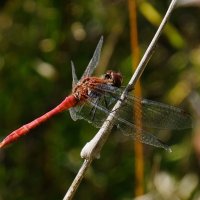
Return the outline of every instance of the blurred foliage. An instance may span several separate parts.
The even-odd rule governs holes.
[[[130,36],[128,10],[126,1],[118,0],[107,1],[103,0],[88,1],[12,0],[0,0],[0,121],[1,139],[16,128],[42,114],[57,105],[71,90],[71,77],[70,60],[74,60],[78,76],[80,77],[91,57],[95,47],[101,35],[105,38],[101,60],[97,73],[102,73],[108,68],[123,72],[125,85],[131,76],[131,67]],[[160,40],[155,53],[142,77],[143,93],[145,97],[174,105],[180,105],[193,114],[194,118],[194,129],[176,132],[162,132],[163,139],[172,145],[173,152],[170,154],[162,150],[151,147],[145,145],[145,190],[149,199],[200,199],[199,185],[200,165],[200,136],[198,107],[200,80],[200,7],[190,7],[177,7],[172,16],[170,22]],[[83,121],[72,122],[68,113],[59,115],[37,128],[14,144],[0,151],[0,199],[7,199],[11,200],[24,199],[28,200],[37,199],[62,199],[75,176],[82,162],[79,154],[82,147],[98,131]],[[120,142],[122,137],[113,133],[105,146],[100,159],[94,162],[76,194],[75,199],[133,199],[134,184],[134,159],[132,141]],[[154,0],[149,1],[139,0],[138,5],[138,21],[139,43],[143,53],[154,35],[160,20],[166,11],[169,2]]]

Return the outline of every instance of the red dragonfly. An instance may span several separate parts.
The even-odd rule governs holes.
[[[113,71],[109,71],[102,77],[95,77],[91,76],[98,63],[103,42],[103,37],[101,37],[92,58],[79,82],[76,76],[74,66],[72,62],[73,87],[72,94],[66,97],[60,104],[50,111],[39,117],[31,122],[26,124],[9,134],[0,144],[0,148],[1,148],[13,142],[23,135],[27,134],[30,130],[38,126],[56,114],[69,109],[72,120],[82,119],[86,120],[90,123],[99,128],[107,117],[115,104],[120,98],[122,91],[121,87],[122,81],[122,74]],[[170,106],[165,104],[152,101],[145,99],[141,99],[131,95],[132,94],[127,94],[125,98],[122,102],[122,106],[118,111],[113,124],[120,131],[126,135],[140,142],[167,150],[171,150],[169,146],[147,131],[148,128],[163,129],[183,129],[192,127],[192,121],[190,116],[181,109]],[[134,115],[140,114],[142,121],[142,128],[133,123],[135,122]]]

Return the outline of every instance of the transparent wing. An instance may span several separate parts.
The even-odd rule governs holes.
[[[71,60],[72,75],[72,88],[78,83],[78,79],[75,71],[75,67],[73,62]],[[69,109],[70,114],[71,118],[75,121],[78,119],[79,119],[77,115],[78,111],[76,107],[73,107]]]
[[[134,96],[129,93],[129,94],[126,95],[126,99],[123,101],[123,105],[121,109],[120,110],[120,116],[121,116],[125,119],[131,122],[135,122],[136,117],[140,117],[142,121],[142,126],[145,128],[169,129],[182,129],[191,128],[193,125],[191,116],[183,110],[179,108],[161,103],[145,99],[142,99]],[[113,90],[113,89],[110,90],[108,85],[105,85],[103,89],[105,91],[112,94],[117,100],[120,99],[121,93],[122,95],[122,90],[117,88],[118,89]]]
[[[103,37],[102,35],[98,43],[92,58],[89,63],[86,69],[81,78],[82,80],[85,77],[91,76],[93,72],[97,66],[100,58],[101,49],[103,44]],[[78,106],[75,108],[70,108],[69,110],[71,118],[75,121],[81,118],[79,114],[77,114],[82,107],[83,106]],[[72,74],[72,79],[73,77],[72,85],[72,89],[78,82],[78,80],[75,72],[75,68],[73,63],[71,60]]]
[[[82,108],[83,104],[82,106],[78,106],[70,108],[69,111],[71,118],[75,121],[77,121],[79,119],[83,119],[83,118],[80,114],[80,112]]]
[[[89,96],[88,100],[87,100],[80,105],[77,106],[73,108],[73,115],[72,117],[72,112],[70,112],[71,117],[75,120],[79,119],[83,119],[90,123],[92,123],[95,127],[100,128],[107,117],[111,111],[116,102],[116,99],[108,94],[104,94],[106,95],[102,95],[95,98],[90,98]]]
[[[103,43],[103,37],[102,35],[98,43],[92,58],[89,63],[86,69],[81,78],[81,79],[85,77],[91,76],[93,72],[97,66],[100,58],[101,50]]]
[[[128,119],[130,118],[134,122],[136,117],[141,117],[142,121],[142,126],[146,128],[168,129],[182,129],[191,128],[192,126],[192,121],[191,116],[182,110],[183,109],[177,108],[172,106],[157,102],[138,98],[131,95],[128,95],[123,104],[122,110],[121,108],[120,111],[120,116],[123,116],[123,118]],[[133,117],[128,117],[131,115]]]
[[[107,94],[103,97],[90,99],[88,101],[81,105],[77,107],[78,115],[79,119],[83,119],[90,123],[92,123],[95,127],[100,128],[107,117],[110,113],[112,108],[116,102],[116,98],[113,97]],[[119,112],[117,116],[113,117],[115,118],[113,126],[114,125],[115,125],[117,129],[125,135],[130,137],[133,139],[145,144],[148,144],[156,147],[163,148],[166,150],[170,151],[170,150],[169,146],[163,143],[163,142],[153,135],[140,128],[135,126],[133,122],[128,121],[122,118],[120,112]],[[111,102],[106,102],[106,98],[110,99],[111,97]]]
[[[78,83],[78,79],[75,71],[75,67],[73,62],[71,61],[72,75],[72,88]]]
[[[155,136],[148,132],[140,128],[135,126],[134,124],[122,119],[120,116],[117,120],[117,126],[118,130],[119,130],[126,136],[128,136],[135,140],[145,144],[151,145],[160,148],[162,148],[170,152],[171,152],[171,148],[170,147]]]
[[[192,122],[191,117],[182,110],[178,108],[164,104],[144,99],[137,98],[129,94],[128,94],[123,102],[121,107],[118,111],[115,117],[114,124],[120,132],[127,136],[140,142],[161,148],[163,148],[170,151],[169,146],[165,144],[155,136],[147,131],[148,128],[171,129],[182,129],[192,127]],[[83,119],[87,121],[97,127],[101,127],[103,123],[111,112],[114,105],[120,98],[122,91],[119,89],[110,85],[102,84],[97,87],[92,98],[88,97],[87,101],[75,108],[76,110],[76,119]],[[136,116],[141,117],[142,122],[140,126],[135,123]]]

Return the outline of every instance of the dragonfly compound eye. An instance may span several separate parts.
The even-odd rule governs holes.
[[[108,70],[104,76],[104,79],[111,80],[113,86],[118,87],[118,88],[121,87],[123,79],[121,73],[112,71],[113,70],[109,70],[109,72]]]
[[[112,71],[107,71],[105,75],[104,74],[104,79],[112,79],[111,72]]]

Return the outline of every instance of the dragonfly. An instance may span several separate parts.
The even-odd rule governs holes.
[[[121,101],[121,105],[114,119],[113,126],[125,135],[139,142],[161,148],[170,151],[170,147],[149,131],[149,129],[184,129],[192,127],[192,121],[191,116],[181,109],[169,105],[145,99],[142,99],[132,95],[130,92],[126,94],[122,101],[120,97],[123,91],[122,86],[123,77],[122,77],[121,73],[110,70],[106,72],[104,76],[100,77],[91,76],[98,64],[103,43],[103,37],[101,37],[94,52],[93,56],[79,81],[76,75],[74,65],[71,61],[72,73],[72,93],[64,99],[61,103],[51,110],[31,122],[24,125],[9,134],[0,144],[0,149],[15,141],[20,137],[30,132],[31,130],[55,115],[69,109],[72,120],[84,119],[99,129],[109,114],[113,112],[112,109],[117,101]],[[141,116],[141,124],[135,123],[137,116]]]

